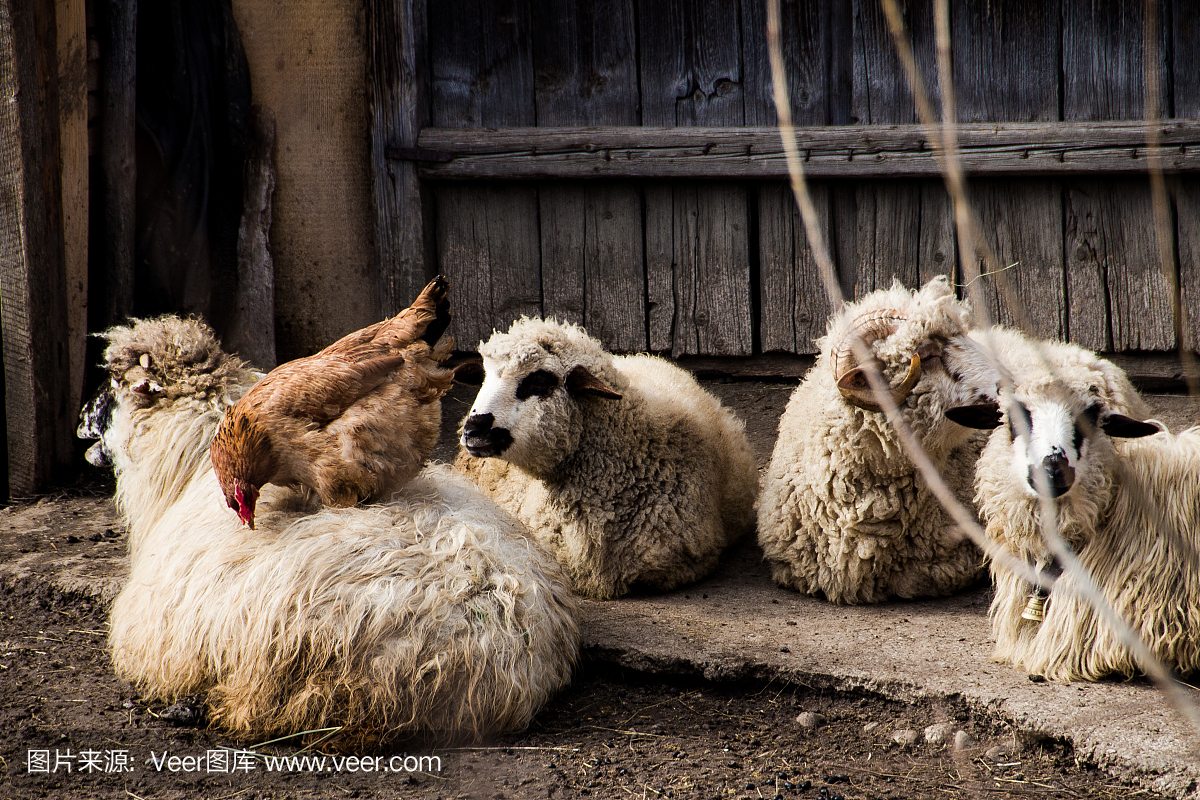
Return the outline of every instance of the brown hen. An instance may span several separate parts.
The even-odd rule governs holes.
[[[266,375],[224,416],[210,447],[211,462],[229,507],[253,530],[256,499],[263,484],[300,485],[313,489],[327,506],[343,507],[389,495],[417,474],[436,443],[440,429],[440,399],[450,387],[453,372],[439,366],[451,353],[452,339],[443,336],[450,322],[447,279],[440,276],[426,286],[411,306],[397,315],[346,336],[314,355],[285,363]]]

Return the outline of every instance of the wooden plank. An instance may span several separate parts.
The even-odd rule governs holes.
[[[823,335],[832,309],[825,287],[820,275],[790,188],[787,184],[768,184],[758,188],[760,241],[774,243],[772,247],[760,247],[760,337],[762,352],[817,353],[815,340]],[[832,236],[828,183],[810,183],[810,189],[827,242]]]
[[[828,78],[830,13],[828,0],[811,0],[804,2],[783,3],[781,10],[781,44],[793,123],[802,126],[825,125],[829,120],[829,103]],[[777,124],[777,114],[773,98],[773,82],[769,61],[766,32],[766,2],[747,2],[742,5],[743,35],[742,50],[745,125],[770,126]]]
[[[955,0],[952,9],[953,64],[957,119],[965,123],[1004,121],[1051,126],[1057,124],[1059,104],[1058,78],[1061,44],[1060,14],[1057,0],[1039,4],[1036,9],[1023,3],[1009,1],[978,5],[966,0]],[[986,316],[1002,324],[1027,326],[1027,331],[1037,336],[1059,338],[1067,332],[1060,183],[1053,180],[981,180],[971,182],[969,192],[997,263],[988,265],[980,259],[978,267],[997,271],[981,277]],[[960,272],[969,274],[964,264]]]
[[[749,288],[749,218],[746,188],[728,184],[677,184],[671,188],[669,205],[664,193],[646,193],[647,288],[655,294],[669,283],[673,300],[670,349],[672,353],[747,354],[753,350]],[[640,91],[643,125],[669,128],[677,126],[732,126],[744,124],[740,41],[741,20],[738,0],[699,2],[692,0],[638,0]],[[669,207],[673,219],[668,226],[663,218]],[[652,341],[657,324],[651,319]],[[655,270],[670,269],[666,275]]]
[[[1200,351],[1200,182],[1193,175],[1179,178],[1176,195],[1176,217],[1181,305],[1185,313],[1181,346]],[[1172,57],[1173,112],[1176,118],[1200,118],[1200,72],[1195,65],[1200,62],[1200,5],[1190,0],[1176,0],[1171,4],[1171,22],[1173,38]]]
[[[647,346],[641,196],[634,186],[604,183],[586,185],[556,182],[540,186],[539,199],[544,313],[580,322],[612,350],[644,350]],[[542,0],[534,5],[534,16],[543,22],[532,31],[537,119],[543,125],[600,124],[636,125],[638,97],[633,0],[603,0],[599,2]]]
[[[434,126],[498,128],[535,125],[530,6],[519,0],[446,0],[429,4],[428,12],[432,102],[431,115]]]
[[[672,270],[675,299],[671,354],[750,355],[752,350],[749,280],[747,190],[738,184],[678,184],[673,187],[674,239]]]
[[[55,14],[58,57],[58,82],[60,145],[64,273],[68,314],[67,331],[69,358],[68,405],[80,408],[85,378],[88,310],[88,231],[89,187],[87,109],[87,33],[85,0],[55,0]]]
[[[100,255],[103,277],[104,305],[98,328],[104,328],[121,321],[133,312],[136,206],[136,168],[135,145],[136,123],[136,33],[137,0],[96,0],[97,30],[103,65],[101,72],[101,185],[97,194],[101,201],[103,251]]]
[[[1061,188],[1055,181],[1048,186],[1042,181],[976,181],[971,184],[971,199],[1005,280],[1002,284],[995,275],[981,278],[991,321],[1008,326],[1022,326],[1032,335],[1044,338],[1063,339],[1067,333],[1067,302],[1063,287],[1062,222]],[[1021,324],[1023,314],[1029,322],[1028,327]]]
[[[1170,349],[1175,343],[1169,283],[1161,271],[1148,181],[1131,179],[1123,180],[1075,179],[1065,184],[1064,215],[1068,234],[1064,243],[1069,256],[1068,291],[1080,294],[1080,303],[1072,297],[1071,337],[1083,346],[1097,348],[1102,341],[1113,349]],[[1063,115],[1065,120],[1140,120],[1145,112],[1144,92],[1143,5],[1112,0],[1063,0]],[[1168,108],[1165,93],[1158,107]],[[1161,40],[1158,53],[1168,52]]]
[[[421,184],[415,163],[387,160],[387,147],[415,147],[419,130],[430,122],[426,4],[409,0],[371,0],[368,6],[371,55],[371,157],[375,219],[375,249],[379,273],[382,314],[392,316],[408,305],[432,276],[435,261],[432,218],[432,194]]]
[[[787,178],[786,161],[776,128],[731,128],[575,127],[569,128],[513,128],[497,130],[431,128],[422,130],[417,144],[445,161],[419,163],[422,178],[457,180],[465,179],[712,178]],[[975,176],[1059,176],[1072,173],[1144,174],[1148,164],[1144,125],[1133,122],[1019,123],[965,123],[958,128],[965,172]],[[920,125],[856,125],[797,129],[807,175],[812,178],[939,177],[940,169]],[[1171,119],[1158,124],[1162,145],[1156,152],[1168,173],[1200,171],[1200,121]]]
[[[504,330],[521,315],[541,315],[541,287],[537,225],[537,197],[528,187],[499,184],[482,186],[444,186],[436,190],[439,212],[437,220],[438,268],[458,290],[451,293],[451,309],[459,349],[472,350],[496,329]]]
[[[957,244],[952,204],[942,180],[923,180],[921,184],[921,213],[918,258],[918,282],[922,284],[938,275],[945,275],[958,284],[962,282],[961,271],[958,267]],[[960,287],[959,296],[965,296],[965,289]]]
[[[62,205],[59,142],[59,108],[54,0],[1,0],[0,5],[0,325],[3,331],[3,349],[9,497],[22,497],[45,488],[53,479],[62,478],[74,455],[73,429],[77,408],[72,405],[69,379],[68,324],[62,232]]]
[[[657,353],[671,351],[674,336],[676,306],[673,265],[674,259],[674,191],[669,183],[649,183],[644,188],[645,213],[644,218],[645,252],[648,310],[649,348]]]

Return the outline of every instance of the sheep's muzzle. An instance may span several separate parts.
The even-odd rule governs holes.
[[[495,457],[503,453],[514,441],[509,429],[494,427],[494,416],[490,413],[469,415],[463,424],[462,444],[472,457]]]

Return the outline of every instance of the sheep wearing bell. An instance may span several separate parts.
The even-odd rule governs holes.
[[[871,364],[859,364],[855,352],[869,351],[905,421],[958,498],[970,507],[973,468],[983,439],[946,422],[944,410],[995,394],[994,379],[964,340],[970,317],[968,304],[957,299],[947,279],[938,276],[916,292],[895,284],[843,307],[830,321],[815,363],[791,397],[780,421],[778,437],[764,481],[758,509],[758,537],[778,585],[844,604],[878,603],[890,599],[949,595],[973,584],[983,575],[983,556],[973,543],[963,535],[920,476],[874,396],[865,373]]]
[[[1016,332],[995,330],[980,338],[1007,374],[997,401],[947,411],[949,417],[971,427],[993,430],[977,466],[977,498],[989,538],[1053,583],[1050,588],[1036,587],[997,560],[991,565],[996,589],[990,612],[996,660],[1055,681],[1096,680],[1112,675],[1133,676],[1142,670],[1129,648],[1093,606],[1076,591],[1077,578],[1056,561],[1043,537],[1043,493],[1052,507],[1057,530],[1109,605],[1126,621],[1160,661],[1181,674],[1200,672],[1200,636],[1196,628],[1200,605],[1200,427],[1173,435],[1151,421],[1142,421],[1147,409],[1119,366],[1072,344],[1033,341]]]
[[[598,599],[618,598],[637,586],[664,591],[700,579],[713,570],[723,550],[752,527],[759,475],[743,424],[687,372],[659,357],[644,355],[613,356],[577,325],[524,317],[480,346],[484,371],[483,385],[462,427],[462,446],[456,466],[533,531],[558,557],[578,593]]]
[[[263,488],[253,532],[228,511],[208,450],[223,413],[260,377],[220,348],[210,328],[196,320],[165,317],[115,328],[106,333],[110,385],[89,407],[79,434],[100,440],[90,460],[111,459],[117,475],[116,505],[129,531],[130,573],[111,610],[109,645],[117,674],[151,697],[167,702],[193,694],[203,695],[212,725],[241,738],[263,739],[334,727],[341,728],[336,746],[355,749],[416,737],[429,741],[472,740],[524,727],[547,700],[569,680],[578,645],[577,606],[558,567],[517,521],[446,466],[427,468],[386,501],[365,507],[314,510],[301,492],[272,485]]]

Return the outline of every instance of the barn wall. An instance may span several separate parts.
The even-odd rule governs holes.
[[[270,242],[274,261],[277,354],[280,361],[312,353],[349,331],[377,321],[381,313],[375,256],[369,151],[370,138],[367,81],[366,13],[364,3],[327,0],[233,0],[233,9],[250,66],[254,99],[274,112],[276,121],[276,184]]]

